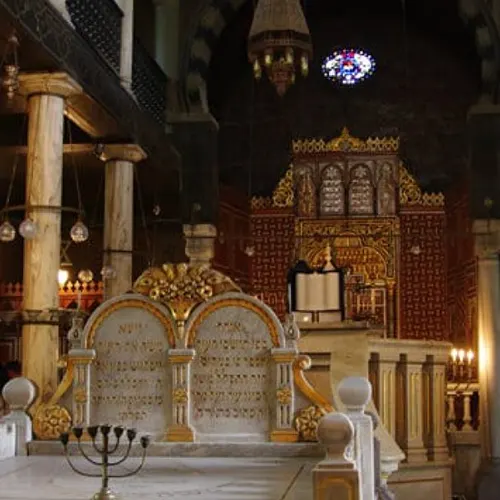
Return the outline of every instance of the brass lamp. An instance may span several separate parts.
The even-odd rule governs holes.
[[[310,33],[299,0],[259,0],[256,7],[248,41],[248,52],[249,60],[253,67],[254,75],[257,80],[261,78],[264,70],[280,96],[284,95],[290,86],[295,83],[297,71],[304,77],[309,73],[309,62],[312,56],[312,46]]]

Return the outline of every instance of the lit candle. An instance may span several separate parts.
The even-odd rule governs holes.
[[[469,365],[471,365],[474,358],[474,352],[472,350],[468,350],[467,355],[467,360]]]
[[[453,350],[452,348],[451,354],[452,362],[455,363],[456,363],[458,355],[458,350],[454,348]]]
[[[288,312],[291,313],[292,311],[292,288],[290,283],[289,282],[287,291],[288,293]]]
[[[459,363],[462,364],[464,363],[465,355],[465,351],[464,349],[460,349],[458,352],[458,355]]]
[[[453,350],[452,348],[450,355],[451,355],[452,363],[452,378],[455,379],[457,375],[457,366],[458,350],[454,348]]]

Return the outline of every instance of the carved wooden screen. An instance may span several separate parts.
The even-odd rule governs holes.
[[[321,175],[320,198],[320,215],[324,216],[339,215],[343,215],[345,212],[345,187],[343,173],[340,166],[327,165],[323,170]]]
[[[368,166],[364,165],[356,165],[350,169],[349,196],[349,214],[354,215],[372,215],[374,210],[374,188],[373,186],[371,172]]]

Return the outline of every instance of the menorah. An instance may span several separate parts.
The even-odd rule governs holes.
[[[147,448],[150,442],[149,437],[145,436],[141,437],[140,441],[143,451],[141,461],[139,465],[135,470],[119,475],[113,475],[109,473],[109,468],[122,464],[128,459],[131,451],[133,442],[136,437],[137,433],[135,429],[127,429],[126,434],[129,443],[123,457],[111,462],[110,457],[117,452],[119,447],[121,438],[125,432],[124,427],[118,426],[112,427],[108,425],[102,425],[100,426],[91,426],[87,428],[87,433],[91,437],[94,450],[101,456],[101,460],[95,460],[88,455],[83,448],[82,443],[82,437],[85,430],[81,427],[74,427],[72,431],[78,443],[78,449],[81,454],[88,462],[101,468],[101,472],[97,474],[88,473],[80,470],[72,463],[68,450],[68,444],[70,437],[69,433],[65,433],[61,434],[60,439],[63,445],[66,459],[72,470],[78,474],[87,477],[102,477],[102,483],[100,491],[93,496],[91,500],[118,500],[119,498],[109,487],[109,478],[122,478],[129,477],[138,473],[142,468],[145,462]],[[96,439],[99,432],[102,436],[102,444],[97,444]],[[110,440],[111,431],[113,431],[115,438],[115,443],[111,445]]]

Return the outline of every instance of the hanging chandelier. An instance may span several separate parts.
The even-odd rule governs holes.
[[[254,75],[257,80],[261,79],[264,70],[268,78],[275,87],[279,95],[283,96],[291,85],[295,83],[297,71],[304,77],[308,75],[309,69],[309,61],[312,56],[312,45],[310,33],[299,0],[260,0],[256,6],[248,43],[248,56],[253,67]]]

